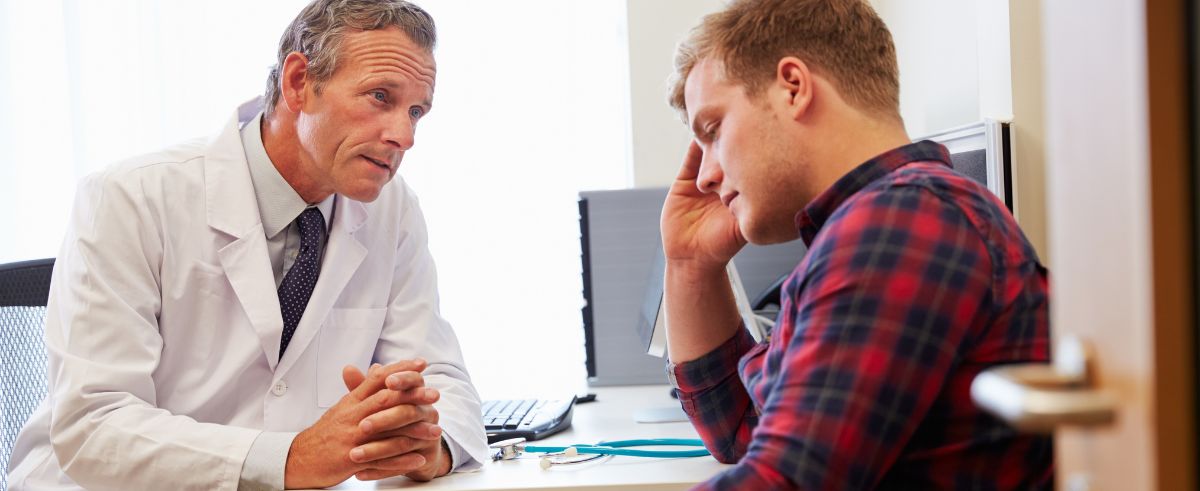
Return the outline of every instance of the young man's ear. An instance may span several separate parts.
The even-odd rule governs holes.
[[[280,70],[281,98],[285,110],[292,113],[299,113],[306,99],[307,73],[307,67],[308,61],[306,56],[298,52],[292,52],[286,57]]]
[[[798,58],[789,56],[781,59],[777,65],[775,84],[786,93],[786,106],[793,119],[799,119],[805,114],[811,105],[813,94],[813,77],[808,65]]]

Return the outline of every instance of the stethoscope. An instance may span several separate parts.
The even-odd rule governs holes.
[[[602,442],[598,444],[578,444],[567,446],[551,446],[525,445],[525,438],[515,438],[491,444],[489,447],[495,450],[493,454],[493,461],[517,459],[523,452],[543,453],[540,460],[540,465],[544,470],[556,464],[570,464],[584,462],[600,457],[617,455],[639,457],[678,458],[707,456],[711,453],[703,447],[703,442],[698,439],[677,439],[673,438],[657,439],[637,439]],[[650,450],[630,448],[641,446],[678,446],[701,447],[697,449],[681,450]],[[590,455],[590,457],[580,460],[573,459],[580,454]],[[560,457],[564,457],[569,460],[561,460]]]

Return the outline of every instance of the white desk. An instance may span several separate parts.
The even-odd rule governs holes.
[[[537,454],[527,454],[520,459],[511,461],[486,462],[480,472],[452,474],[426,483],[416,483],[403,478],[374,482],[360,482],[353,479],[333,489],[374,490],[416,489],[429,490],[600,490],[633,489],[650,491],[686,489],[713,476],[728,467],[715,461],[711,456],[679,459],[640,458],[619,456],[586,463],[554,466],[547,470],[540,469]],[[667,385],[655,386],[605,387],[595,388],[598,401],[575,406],[572,427],[537,444],[568,445],[574,443],[593,443],[603,440],[643,438],[699,438],[689,422],[650,424],[638,424],[633,419],[633,414],[640,409],[679,405],[669,394]]]

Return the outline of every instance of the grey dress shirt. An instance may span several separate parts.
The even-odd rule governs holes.
[[[278,171],[267,155],[261,136],[261,112],[241,129],[241,136],[267,242],[268,253],[277,288],[295,261],[300,248],[300,233],[296,218],[308,207],[315,206],[322,212],[326,226],[320,238],[319,257],[323,258],[329,230],[336,210],[336,193],[316,205],[307,204]],[[252,445],[240,475],[239,490],[283,489],[286,460],[290,446],[297,433],[291,432],[262,432]]]

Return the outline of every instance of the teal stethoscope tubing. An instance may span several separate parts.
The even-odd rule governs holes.
[[[697,457],[710,455],[709,451],[703,447],[703,442],[698,439],[669,439],[644,439],[622,440],[601,443],[596,445],[586,444],[579,444],[568,446],[538,446],[528,445],[524,447],[524,451],[529,452],[554,453],[563,452],[570,448],[574,448],[579,454],[614,455],[641,457],[677,458],[688,457]],[[692,446],[701,448],[690,450],[644,450],[629,448],[638,446]]]

